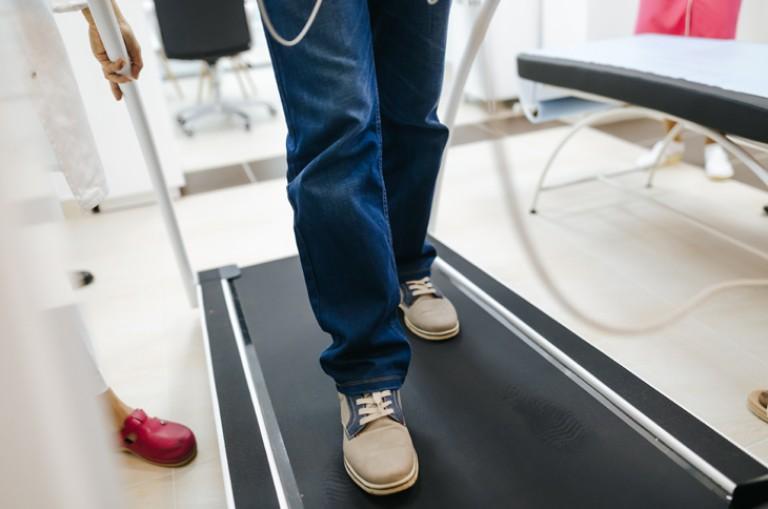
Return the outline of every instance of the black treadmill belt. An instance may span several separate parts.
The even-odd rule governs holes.
[[[420,459],[420,477],[413,489],[401,494],[380,498],[367,495],[349,481],[342,465],[339,411],[333,382],[321,371],[317,359],[330,340],[318,327],[310,310],[298,261],[293,258],[246,268],[234,283],[251,338],[257,353],[293,470],[306,508],[418,507],[423,508],[638,508],[724,508],[729,505],[722,494],[711,490],[492,318],[437,272],[434,281],[458,307],[462,324],[461,336],[445,343],[432,343],[412,338],[413,362],[403,393],[405,413]]]

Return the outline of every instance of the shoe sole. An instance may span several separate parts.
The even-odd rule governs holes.
[[[759,402],[759,397],[762,390],[755,390],[750,393],[747,399],[748,408],[753,414],[764,422],[768,423],[768,413],[765,408]]]
[[[386,485],[378,485],[369,483],[354,471],[344,457],[344,466],[347,473],[350,478],[355,484],[366,492],[373,495],[382,496],[394,494],[411,488],[417,482],[419,470],[418,459],[416,456],[414,462],[414,467],[407,477],[400,481]]]
[[[143,457],[130,450],[126,448],[121,448],[122,452],[129,454],[136,457],[143,461],[153,465],[162,467],[171,468],[179,468],[187,465],[195,459],[197,455],[197,445],[188,456],[177,462],[172,464],[166,463],[156,462]]]
[[[401,305],[400,308],[404,314],[403,316],[406,327],[415,335],[423,339],[431,341],[443,341],[457,336],[460,330],[460,326],[458,322],[453,328],[443,331],[435,332],[423,330],[416,326],[409,320],[405,314],[405,308]]]

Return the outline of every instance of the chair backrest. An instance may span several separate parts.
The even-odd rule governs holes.
[[[250,48],[251,38],[244,0],[155,0],[155,8],[166,57],[176,59],[216,61],[219,57],[234,55]]]

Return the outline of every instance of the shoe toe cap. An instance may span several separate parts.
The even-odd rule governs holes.
[[[421,329],[432,332],[439,332],[452,329],[456,326],[458,319],[456,311],[452,304],[446,299],[432,299],[417,303],[408,314],[409,320],[415,325]]]
[[[378,433],[366,434],[353,440],[352,447],[345,448],[345,456],[349,465],[353,469],[355,474],[368,485],[380,487],[399,484],[412,475],[416,462],[416,454],[407,431],[401,430],[382,430]],[[365,440],[354,444],[354,440]]]

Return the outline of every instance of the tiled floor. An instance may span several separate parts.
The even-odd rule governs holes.
[[[219,508],[225,505],[197,311],[188,308],[156,208],[151,207],[74,218],[68,223],[77,249],[71,265],[94,271],[97,283],[81,292],[101,363],[109,382],[129,403],[147,408],[150,412],[191,424],[200,438],[200,456],[191,466],[171,471],[145,465],[128,456],[121,459],[130,508]],[[717,297],[676,325],[657,333],[621,338],[591,329],[561,310],[533,275],[511,228],[499,178],[492,163],[490,142],[468,144],[451,150],[436,233],[441,239],[515,289],[764,461],[768,461],[768,426],[747,413],[744,399],[748,390],[768,384],[767,290],[739,290]],[[725,279],[765,276],[768,262],[711,236],[661,207],[596,182],[545,193],[540,214],[526,218],[547,262],[570,297],[590,313],[616,322],[658,315],[703,286]],[[281,179],[182,198],[176,206],[195,269],[234,263],[245,265],[294,254],[290,212]],[[663,170],[651,195],[768,251],[767,219],[761,213],[767,194],[736,182],[710,183],[696,167],[680,165]],[[565,150],[557,174],[576,175],[596,167],[606,170],[629,166],[641,149],[599,131],[588,131]],[[521,196],[520,207],[527,206],[535,177],[565,128],[556,128],[507,138],[504,143]],[[641,189],[639,175],[622,178],[620,183]]]

